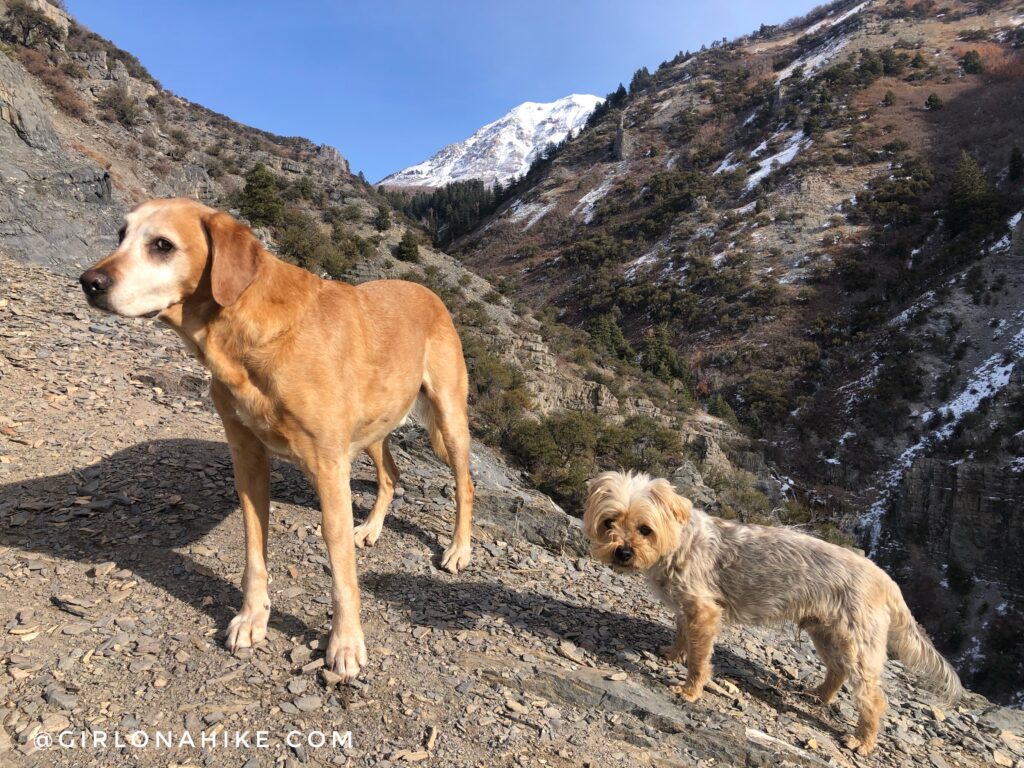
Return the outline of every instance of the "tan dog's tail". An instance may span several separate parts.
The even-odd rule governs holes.
[[[434,452],[444,463],[449,464],[449,458],[434,406],[426,395],[421,392],[417,397],[413,407],[413,413],[418,421],[423,425],[427,432]]]
[[[920,676],[925,686],[943,698],[947,704],[953,704],[963,696],[963,687],[955,670],[945,658],[940,654],[912,615],[897,585],[890,581],[887,603],[890,614],[890,624],[888,636],[888,650],[906,665],[909,670]]]

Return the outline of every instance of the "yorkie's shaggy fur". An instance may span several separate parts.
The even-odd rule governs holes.
[[[854,735],[847,739],[848,746],[865,755],[876,747],[879,721],[886,705],[879,681],[888,650],[951,703],[963,694],[959,679],[914,620],[895,582],[881,569],[862,555],[790,529],[741,524],[707,516],[678,494],[667,481],[642,474],[607,472],[590,481],[583,525],[596,559],[618,568],[644,571],[655,592],[676,613],[677,641],[665,654],[688,665],[685,684],[672,688],[690,702],[697,700],[710,677],[713,645],[723,620],[729,623],[771,625],[792,621],[808,633],[827,669],[825,680],[813,693],[828,704],[848,678],[859,717]]]

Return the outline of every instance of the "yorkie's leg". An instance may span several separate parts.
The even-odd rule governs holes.
[[[856,648],[856,657],[851,674],[853,695],[858,713],[858,722],[853,735],[846,740],[847,746],[861,755],[866,755],[872,752],[876,746],[880,720],[886,708],[886,700],[880,685],[881,674],[886,656],[885,634],[884,627],[871,634],[868,642]]]
[[[721,609],[711,601],[701,601],[686,606],[687,634],[688,643],[687,650],[687,663],[688,673],[686,683],[680,686],[674,686],[673,690],[688,701],[693,702],[699,698],[705,685],[711,677],[710,661],[712,656],[714,643],[720,627]]]
[[[826,666],[826,676],[824,681],[812,691],[825,704],[831,703],[842,686],[847,676],[846,669],[851,652],[849,644],[837,633],[832,629],[820,625],[807,630],[820,657]]]
[[[663,646],[660,650],[664,658],[669,661],[679,661],[685,664],[686,660],[687,638],[687,620],[684,612],[681,610],[677,612],[675,619],[676,627],[676,642],[672,645]]]

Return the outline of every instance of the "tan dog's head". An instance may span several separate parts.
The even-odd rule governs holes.
[[[188,199],[179,198],[147,201],[129,212],[119,233],[119,244],[113,252],[81,275],[80,282],[90,304],[100,309],[129,317],[143,316],[152,317],[200,292],[207,291],[218,305],[223,307],[232,305],[255,277],[259,262],[259,244],[249,229],[228,215]]]
[[[646,570],[677,548],[681,528],[688,522],[692,506],[692,501],[677,494],[669,482],[663,479],[653,479],[642,473],[605,472],[588,482],[588,494],[583,521],[584,531],[591,543],[591,553],[599,561],[620,568]]]

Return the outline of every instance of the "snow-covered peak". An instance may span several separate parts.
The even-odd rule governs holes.
[[[499,119],[482,127],[466,140],[446,146],[428,160],[390,175],[379,183],[391,186],[411,186],[440,187],[452,182],[479,179],[490,185],[498,181],[504,183],[526,172],[536,157],[550,144],[556,144],[580,130],[591,113],[604,100],[597,96],[573,94],[550,103],[524,102]]]

